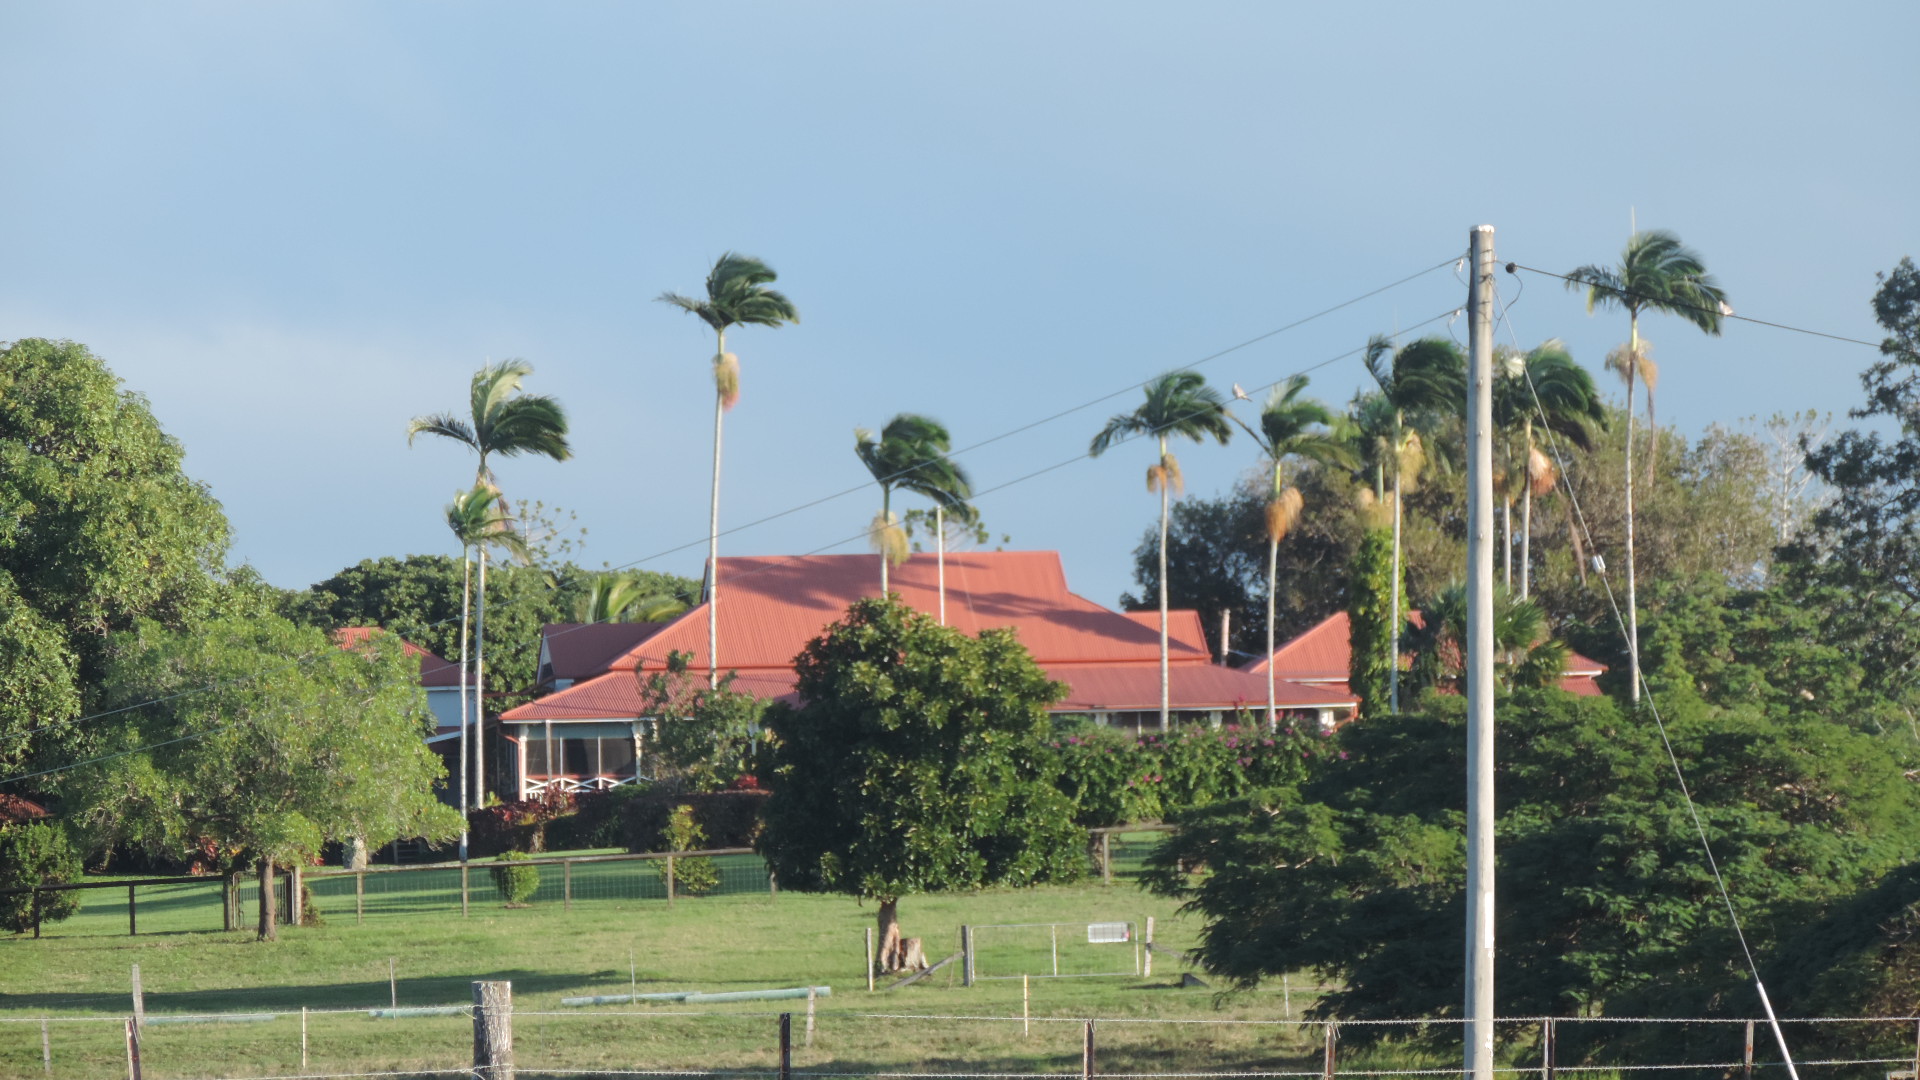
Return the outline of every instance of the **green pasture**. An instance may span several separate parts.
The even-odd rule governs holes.
[[[1132,975],[1136,942],[1088,945],[1085,923],[1155,921],[1157,942],[1174,950],[1194,945],[1197,925],[1132,883],[1143,842],[1117,846],[1115,883],[907,898],[900,907],[903,925],[936,961],[957,950],[962,924],[1059,923],[1063,960],[1129,975],[1029,980],[1031,1023],[1022,1023],[1023,985],[1017,977],[963,987],[958,962],[905,989],[867,993],[863,947],[874,909],[843,897],[768,892],[758,859],[724,858],[721,894],[665,901],[658,873],[638,863],[576,864],[572,910],[559,903],[558,867],[543,867],[542,891],[528,907],[506,910],[481,869],[474,872],[470,914],[459,915],[456,871],[369,876],[367,918],[354,921],[350,881],[344,898],[316,889],[325,925],[282,928],[278,944],[218,929],[217,889],[191,885],[140,903],[141,935],[125,936],[124,892],[99,889],[80,916],[32,938],[0,939],[0,1076],[42,1076],[40,1017],[47,1017],[55,1077],[124,1076],[124,1031],[131,964],[140,964],[149,1018],[239,1011],[273,1018],[242,1022],[148,1025],[143,1040],[146,1078],[283,1076],[300,1073],[300,1010],[307,1007],[307,1074],[455,1069],[470,1061],[471,1021],[461,1016],[375,1020],[365,1011],[389,1006],[391,961],[401,1007],[467,1003],[475,979],[511,980],[521,1076],[566,1069],[770,1070],[776,1065],[777,1013],[795,1013],[796,1068],[817,1071],[1079,1072],[1083,1017],[1102,1017],[1096,1033],[1102,1072],[1319,1068],[1319,1032],[1285,1025],[1163,1024],[1145,1020],[1285,1020],[1288,1007],[1281,986],[1221,1000],[1214,989],[1183,986],[1177,957],[1158,956],[1151,977]],[[725,990],[830,985],[817,1004],[812,1044],[805,1046],[805,1001],[563,1008],[562,997],[676,990]],[[1047,974],[1052,952],[1030,931],[979,942],[993,974]],[[380,904],[372,903],[374,878],[391,879]],[[1301,992],[1290,996],[1293,1016],[1309,1002]]]

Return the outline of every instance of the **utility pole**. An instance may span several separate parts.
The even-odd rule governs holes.
[[[1468,731],[1467,822],[1466,1033],[1465,1068],[1472,1080],[1494,1080],[1494,720],[1493,637],[1492,358],[1493,285],[1495,269],[1494,227],[1481,224],[1470,233],[1467,427],[1468,431],[1467,702]]]

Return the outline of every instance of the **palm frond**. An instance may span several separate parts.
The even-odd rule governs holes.
[[[478,444],[471,427],[464,421],[449,414],[438,414],[413,418],[408,427],[408,441],[410,446],[418,434],[428,434],[448,438],[477,450]]]
[[[490,454],[508,457],[530,454],[545,456],[563,462],[572,456],[567,436],[568,424],[564,408],[551,396],[523,394],[497,402],[486,419],[487,449]]]

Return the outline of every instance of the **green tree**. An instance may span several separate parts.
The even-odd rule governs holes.
[[[204,615],[223,591],[215,574],[223,565],[229,527],[216,500],[181,470],[182,447],[164,432],[141,395],[124,390],[103,361],[75,342],[27,338],[0,346],[0,769],[11,770],[29,761],[52,768],[96,749],[99,727],[77,728],[83,687],[97,683],[105,636],[147,618],[181,628]]]
[[[579,598],[572,611],[573,621],[586,623],[601,622],[663,622],[684,613],[697,598],[697,584],[652,572],[622,573],[607,572],[585,575],[586,590]]]
[[[783,888],[843,893],[877,901],[883,971],[901,966],[898,900],[910,894],[1071,880],[1080,872],[1085,838],[1056,782],[1047,707],[1062,695],[1009,630],[985,630],[975,639],[890,600],[860,600],[797,657],[799,706],[774,705],[767,719],[772,748],[761,778],[771,791],[757,848],[766,856]]]
[[[1597,307],[1620,308],[1630,315],[1630,338],[1624,350],[1609,358],[1609,365],[1620,371],[1627,388],[1625,478],[1625,554],[1627,593],[1629,680],[1631,701],[1640,701],[1640,669],[1633,510],[1633,423],[1635,382],[1653,372],[1649,352],[1639,333],[1638,322],[1642,312],[1663,312],[1681,317],[1710,335],[1719,335],[1723,316],[1731,313],[1723,291],[1706,269],[1702,258],[1667,230],[1634,231],[1617,266],[1583,265],[1567,274],[1567,287],[1586,291],[1589,314]],[[1648,385],[1650,422],[1652,386]]]
[[[525,553],[525,547],[513,530],[513,522],[501,508],[498,489],[483,481],[456,495],[445,510],[447,524],[461,545],[462,578],[459,665],[460,720],[458,805],[462,810],[477,809],[484,804],[484,783],[472,784],[473,798],[469,797],[469,729],[473,715],[484,715],[482,700],[471,700],[469,694],[469,619],[471,607],[471,552],[489,545],[502,546],[508,553]],[[460,855],[463,861],[466,857],[466,837],[463,829]]]
[[[758,733],[767,711],[767,702],[731,688],[735,673],[722,675],[719,686],[710,688],[688,673],[689,653],[674,651],[668,654],[666,671],[635,672],[643,705],[641,714],[653,720],[645,735],[646,756],[652,761],[654,778],[685,791],[703,792],[721,790],[754,770]]]
[[[0,827],[0,928],[16,934],[30,931],[39,938],[43,923],[62,921],[81,910],[80,892],[75,891],[39,892],[8,892],[77,881],[82,877],[81,860],[71,847],[65,828],[57,822],[23,822]]]
[[[1404,495],[1416,481],[1429,456],[1428,437],[1464,412],[1466,393],[1466,358],[1452,341],[1440,338],[1420,339],[1394,351],[1390,337],[1377,335],[1369,341],[1364,354],[1365,363],[1386,404],[1392,408],[1392,423],[1384,432],[1391,441],[1381,455],[1389,463],[1392,478],[1390,600],[1386,662],[1388,678],[1387,709],[1397,712],[1400,706],[1399,681],[1400,631],[1406,609],[1403,598],[1402,540]]]
[[[468,417],[447,413],[416,417],[408,427],[409,444],[422,433],[450,439],[477,453],[476,485],[490,489],[499,505],[500,517],[485,527],[486,541],[469,545],[478,556],[478,599],[474,619],[474,668],[476,681],[484,686],[488,548],[511,540],[511,520],[489,465],[489,458],[534,454],[562,462],[572,456],[567,439],[568,423],[562,406],[550,396],[523,393],[520,383],[534,371],[531,363],[515,358],[483,366],[471,379]],[[483,738],[473,740],[476,808],[484,803],[486,791]],[[485,727],[483,693],[477,710],[479,728]],[[526,555],[524,545],[508,549]],[[469,517],[478,512],[471,508],[462,512]]]
[[[1279,973],[1310,968],[1341,987],[1320,1000],[1315,1015],[1343,1019],[1459,1016],[1465,866],[1460,787],[1465,768],[1464,700],[1427,694],[1420,709],[1385,724],[1348,724],[1335,739],[1340,749],[1307,782],[1193,812],[1150,859],[1149,886],[1184,900],[1204,919],[1199,956],[1207,968],[1244,987]],[[1499,841],[1498,980],[1505,1009],[1514,1015],[1751,1016],[1757,1007],[1717,890],[1654,725],[1632,722],[1613,701],[1546,690],[1515,693],[1502,704]],[[1806,905],[1846,895],[1914,856],[1920,801],[1885,742],[1808,715],[1772,718],[1751,709],[1719,709],[1676,693],[1662,696],[1663,712],[1736,909],[1758,955],[1799,927]],[[1565,1032],[1560,1058],[1613,1064],[1632,1058],[1626,1043]]]
[[[261,879],[260,939],[275,937],[273,878],[276,866],[316,856],[326,842],[361,838],[374,847],[400,837],[451,838],[460,832],[460,815],[437,801],[432,788],[444,777],[440,761],[423,742],[434,724],[419,687],[418,661],[404,655],[397,638],[376,639],[363,648],[342,649],[317,630],[299,628],[276,616],[213,619],[190,632],[175,634],[148,622],[110,640],[103,705],[110,708],[146,703],[124,713],[108,744],[118,756],[77,771],[72,818],[100,851],[124,845],[174,859],[209,848],[224,871],[253,863]]]
[[[855,429],[856,453],[882,491],[882,506],[869,528],[869,538],[880,559],[881,595],[887,595],[889,566],[906,560],[908,553],[908,536],[889,504],[895,488],[929,498],[938,512],[951,513],[965,521],[970,511],[971,484],[964,470],[948,456],[952,446],[948,430],[935,419],[917,414],[901,413],[888,422],[877,440],[869,429]],[[940,605],[944,622],[944,530],[936,523],[935,534],[940,546],[941,582]]]
[[[1335,416],[1319,401],[1299,397],[1309,383],[1305,375],[1294,375],[1274,387],[1260,413],[1258,430],[1241,425],[1262,449],[1271,478],[1264,514],[1267,553],[1265,657],[1271,657],[1276,647],[1276,605],[1279,545],[1298,522],[1306,501],[1300,489],[1289,481],[1286,469],[1293,458],[1324,465],[1352,466],[1358,460],[1348,441],[1332,428]],[[1267,707],[1265,718],[1269,728],[1277,726],[1275,674],[1271,662],[1266,667]],[[1224,655],[1228,642],[1220,643]]]
[[[1565,672],[1570,649],[1551,635],[1544,611],[1537,604],[1519,597],[1503,587],[1495,588],[1493,602],[1494,679],[1501,690],[1556,687]],[[1409,683],[1413,692],[1440,686],[1456,693],[1464,693],[1468,602],[1465,587],[1455,583],[1423,607],[1419,625],[1409,626],[1407,639],[1414,657]]]
[[[709,686],[719,684],[717,616],[718,594],[718,556],[720,471],[724,414],[739,400],[739,358],[725,349],[728,328],[743,325],[778,326],[801,321],[797,309],[784,294],[769,287],[778,275],[760,259],[728,251],[715,261],[705,281],[705,297],[691,297],[667,291],[656,299],[700,318],[715,332],[717,344],[712,363],[716,390],[709,542],[706,578],[709,642]]]
[[[1095,458],[1119,442],[1137,436],[1152,436],[1158,447],[1158,460],[1147,472],[1147,489],[1160,495],[1159,543],[1160,673],[1160,730],[1168,730],[1170,705],[1167,574],[1166,555],[1170,495],[1185,488],[1177,458],[1171,452],[1167,442],[1172,435],[1203,443],[1209,436],[1224,446],[1233,434],[1223,399],[1194,371],[1174,371],[1147,384],[1145,402],[1131,413],[1113,416],[1091,442],[1089,454]]]
[[[1373,528],[1365,532],[1349,566],[1348,608],[1350,629],[1349,688],[1359,699],[1362,716],[1381,717],[1392,713],[1391,688],[1395,685],[1399,657],[1395,599],[1401,594],[1392,549],[1392,534],[1387,529]]]

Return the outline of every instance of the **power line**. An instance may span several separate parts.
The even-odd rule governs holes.
[[[1827,339],[1866,346],[1878,350],[1882,347],[1881,343],[1736,314],[1728,307],[1711,307],[1680,302],[1672,299],[1607,285],[1607,291],[1657,303],[1666,307],[1679,308],[1712,314],[1720,317]],[[1579,285],[1590,285],[1586,281],[1567,275],[1528,266],[1514,262],[1508,262],[1504,266],[1509,273],[1523,270]]]

